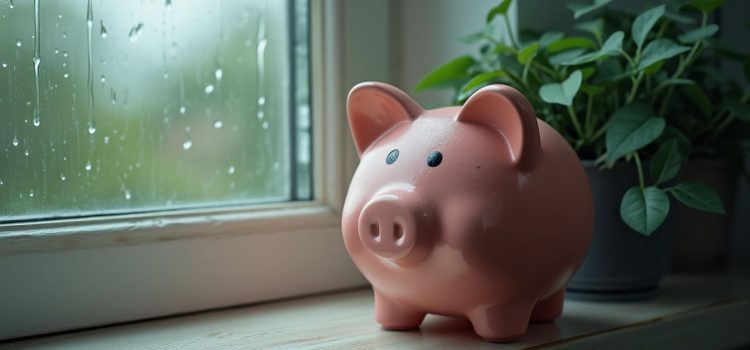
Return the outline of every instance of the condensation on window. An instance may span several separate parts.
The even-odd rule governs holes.
[[[309,57],[306,1],[249,0],[239,1],[104,1],[78,0],[20,1],[0,0],[0,221],[79,216],[305,199],[310,197],[310,121],[308,67]]]

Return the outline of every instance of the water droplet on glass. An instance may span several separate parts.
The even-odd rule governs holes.
[[[231,166],[227,169],[227,173],[230,174],[234,174],[236,170],[237,169],[233,166]]]
[[[63,77],[67,79],[69,76],[69,74],[68,73],[64,73],[63,76]]]
[[[0,185],[3,185],[4,183],[1,179],[0,181]]]
[[[26,156],[29,156],[30,154],[30,152],[27,148],[24,152],[25,157]]]
[[[172,5],[172,1],[170,0],[165,0],[165,6],[169,7],[170,6]]]
[[[186,112],[186,108],[185,106],[181,106],[179,109],[179,113],[181,114],[185,114]]]
[[[68,38],[67,37],[67,33],[65,32],[63,32],[62,37],[64,39]]]
[[[222,69],[221,68],[217,68],[217,70],[215,72],[215,77],[217,81],[220,81],[222,79],[223,73]]]
[[[17,47],[20,47],[22,45],[22,41],[19,39],[17,39],[16,44]]]
[[[57,17],[58,19],[62,19],[63,15],[62,14],[58,14]]]
[[[18,136],[14,136],[14,137],[12,141],[13,146],[17,146],[19,145],[19,141],[17,137]]]
[[[88,133],[93,135],[96,131],[96,129],[95,125],[89,125],[88,129]]]
[[[7,67],[7,63],[2,63],[2,67],[5,68]]]
[[[257,117],[260,121],[261,120],[264,118],[264,111],[261,110],[257,112]]]
[[[34,197],[34,192],[35,191],[31,190],[29,192],[29,197]]]
[[[262,124],[262,128],[264,129],[268,129],[269,125],[268,122],[263,122]]]
[[[187,140],[183,143],[182,148],[185,150],[187,150],[191,148],[192,146],[192,141],[188,140]]]
[[[210,84],[206,86],[204,90],[205,94],[209,94],[213,92],[214,90],[214,85],[212,84]]]
[[[102,84],[106,83],[106,77],[105,75],[101,75],[100,80],[100,81]]]
[[[90,161],[86,161],[88,162],[85,164],[84,168],[86,171],[90,171],[92,169],[92,165]]]
[[[54,51],[55,54],[59,54],[59,49],[55,48]]]
[[[63,51],[63,57],[68,57],[68,53],[65,51]]]
[[[10,8],[13,9],[15,5],[14,4],[14,0],[10,0],[9,5]]]
[[[131,28],[128,35],[130,42],[135,42],[144,26],[142,22],[139,22],[137,25]]]
[[[130,200],[131,198],[131,192],[129,190],[125,190],[124,193],[124,195],[126,200]]]
[[[262,106],[265,105],[266,100],[264,96],[260,96],[258,99],[258,105]]]
[[[108,33],[104,25],[102,20],[100,20],[100,32],[102,39],[107,38]]]
[[[66,180],[66,176],[65,175],[61,173],[60,176],[61,181],[65,181]]]
[[[34,117],[33,121],[33,125],[36,126],[40,126],[40,119],[38,117]]]
[[[223,126],[223,122],[221,121],[217,121],[212,125],[217,129],[222,127]]]
[[[108,144],[109,142],[109,137],[107,136],[106,135],[103,139],[104,144]]]
[[[29,106],[31,106],[31,101],[26,101],[26,105]]]

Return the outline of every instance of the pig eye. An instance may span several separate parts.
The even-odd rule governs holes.
[[[433,167],[437,167],[442,161],[443,157],[440,151],[432,151],[428,156],[426,160],[428,166]]]
[[[386,158],[386,162],[388,165],[392,164],[398,159],[399,155],[399,149],[392,149],[394,150],[390,151]]]

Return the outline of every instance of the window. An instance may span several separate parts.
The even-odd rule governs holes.
[[[340,237],[340,207],[356,156],[348,140],[343,108],[346,94],[342,84],[342,7],[331,1],[259,0],[208,2],[161,1],[123,4],[104,1],[0,1],[0,209],[0,339],[52,332],[182,313],[361,285],[365,282],[348,257]]]
[[[145,2],[138,5],[100,1],[59,1],[47,2],[11,1],[0,7],[0,102],[1,118],[0,221],[10,221],[151,211],[246,203],[275,202],[310,199],[310,153],[307,1],[299,0],[290,2],[257,0],[213,2]]]

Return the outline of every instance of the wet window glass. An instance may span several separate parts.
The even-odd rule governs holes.
[[[0,0],[0,222],[258,203],[303,200],[311,198],[308,15],[308,2],[299,0],[183,1]]]

